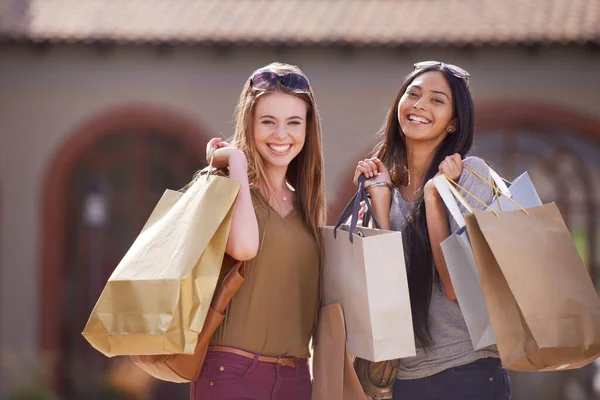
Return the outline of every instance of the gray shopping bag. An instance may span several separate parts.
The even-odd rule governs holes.
[[[469,239],[467,234],[466,227],[463,226],[441,243],[442,250],[458,302],[465,320],[474,349],[479,350],[494,344],[496,340],[491,327],[477,268]]]

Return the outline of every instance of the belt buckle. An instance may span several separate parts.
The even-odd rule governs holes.
[[[295,360],[292,358],[279,358],[278,357],[277,362],[278,365],[288,367],[295,368]]]

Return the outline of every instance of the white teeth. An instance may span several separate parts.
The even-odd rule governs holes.
[[[408,118],[410,121],[426,124],[430,123],[431,122],[426,119],[418,116],[413,115],[409,115]]]
[[[279,145],[269,144],[268,146],[274,151],[278,153],[284,153],[288,151],[291,147],[291,145]]]

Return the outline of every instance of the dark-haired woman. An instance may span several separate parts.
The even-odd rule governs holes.
[[[394,387],[394,399],[409,400],[504,400],[510,398],[510,384],[508,374],[502,367],[495,347],[475,351],[459,306],[454,291],[441,249],[440,243],[458,228],[453,219],[448,217],[443,203],[431,180],[439,173],[444,173],[489,205],[493,196],[491,188],[462,167],[468,166],[482,176],[489,178],[489,168],[481,158],[466,157],[472,147],[474,131],[474,108],[469,86],[469,74],[460,67],[435,61],[415,63],[415,70],[406,77],[396,96],[380,133],[380,140],[373,152],[374,157],[359,162],[355,174],[355,184],[360,173],[369,178],[365,185],[371,198],[374,213],[384,229],[402,231],[403,236],[417,350],[417,356],[400,360],[399,372]],[[470,204],[476,208],[483,208],[480,204],[469,198]]]

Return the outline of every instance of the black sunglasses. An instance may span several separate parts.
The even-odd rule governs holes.
[[[267,71],[262,71],[254,74],[250,80],[251,86],[260,90],[268,90],[274,87],[278,83],[287,88],[296,92],[308,92],[310,85],[308,78],[301,74],[292,72],[281,75],[276,74],[278,73]]]
[[[438,61],[425,61],[419,62],[414,64],[415,70],[428,68],[435,66],[441,66],[449,71],[455,76],[465,81],[467,88],[469,87],[470,83],[470,75],[467,71],[462,68],[452,64],[448,64]]]

